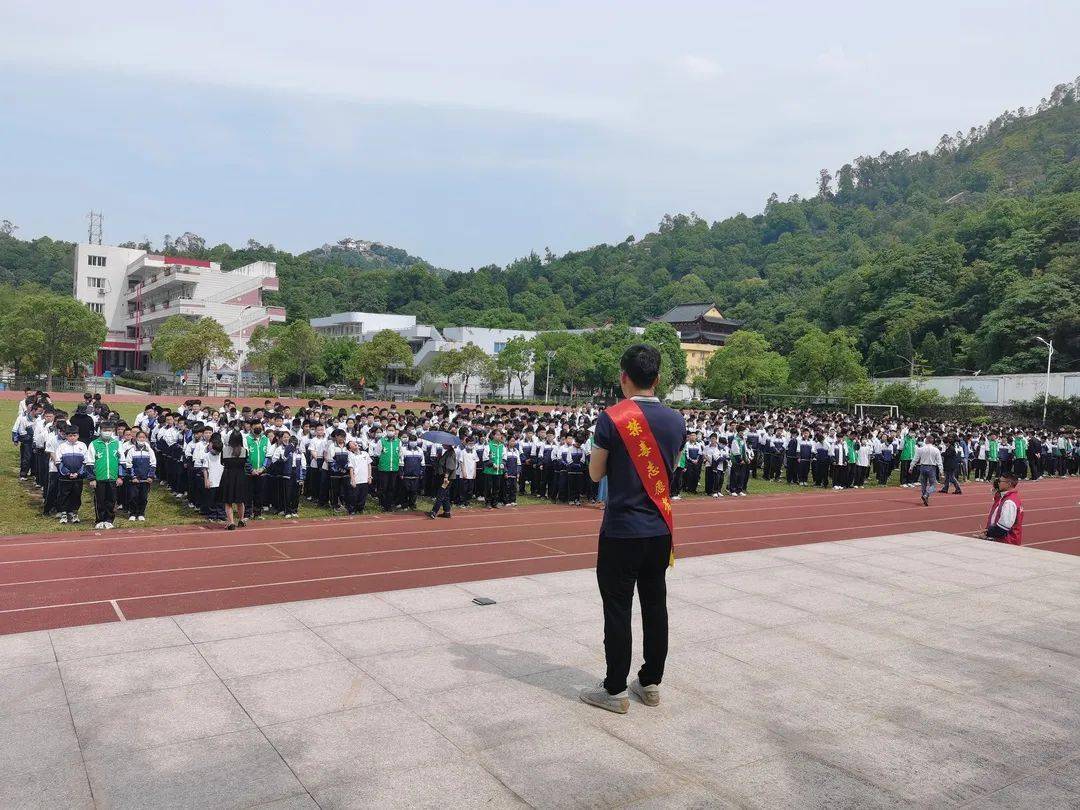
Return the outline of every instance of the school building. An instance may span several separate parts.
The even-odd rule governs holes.
[[[440,352],[460,348],[470,343],[480,348],[490,356],[496,356],[512,338],[520,336],[527,340],[537,335],[537,331],[459,326],[439,330],[432,326],[417,323],[415,316],[385,313],[343,312],[324,317],[310,319],[314,331],[327,337],[347,337],[359,343],[370,341],[379,331],[390,330],[402,336],[409,344],[413,354],[413,369],[419,372],[419,379],[414,381],[402,378],[393,379],[389,387],[390,392],[403,395],[435,395],[446,393],[455,397],[466,397],[489,393],[491,387],[474,374],[467,382],[462,378],[452,378],[453,392],[446,392],[446,380],[435,378],[427,372],[433,357]],[[518,379],[512,379],[509,388],[504,385],[498,394],[506,396],[535,396],[532,374],[526,379],[523,393]]]
[[[257,325],[285,321],[285,308],[263,305],[262,292],[278,290],[277,266],[272,262],[259,261],[226,272],[215,262],[152,254],[144,250],[91,244],[77,244],[74,253],[73,294],[76,299],[105,318],[109,332],[94,362],[94,374],[100,375],[107,371],[138,370],[169,374],[171,369],[150,359],[151,341],[156,331],[167,318],[178,315],[193,320],[209,317],[219,322],[231,339],[239,360],[211,371],[237,373],[246,353],[249,336]]]

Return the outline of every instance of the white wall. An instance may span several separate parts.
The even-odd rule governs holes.
[[[311,326],[317,331],[328,336],[335,336],[333,327],[354,325],[360,328],[355,332],[351,334],[347,328],[342,336],[353,337],[359,341],[361,331],[366,334],[380,331],[385,329],[396,330],[402,330],[416,326],[416,316],[381,313],[347,312],[310,320]]]
[[[505,329],[492,329],[479,327],[461,326],[443,328],[443,335],[447,340],[462,344],[471,343],[482,349],[489,355],[495,355],[495,343],[505,343],[515,337],[521,336],[528,340],[538,335],[537,331]]]
[[[1000,406],[1043,397],[1046,391],[1046,374],[1018,374],[1010,375],[951,376],[917,378],[879,378],[874,381],[881,383],[913,383],[916,387],[934,389],[946,397],[954,397],[962,389],[972,390],[983,404]],[[1080,373],[1051,373],[1049,391],[1051,396],[1061,397],[1080,396]]]
[[[90,244],[77,244],[74,251],[73,284],[73,297],[84,304],[97,303],[103,304],[102,314],[109,325],[109,339],[127,339],[125,330],[127,285],[126,274],[128,265],[146,253],[142,250]],[[88,278],[105,277],[107,286],[105,295],[99,294],[99,289],[88,287]],[[106,263],[105,267],[92,266],[88,264],[90,256],[105,256]]]

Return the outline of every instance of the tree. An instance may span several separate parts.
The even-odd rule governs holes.
[[[779,354],[770,350],[768,342],[762,334],[750,330],[739,330],[729,337],[725,345],[712,354],[706,366],[705,377],[701,387],[706,396],[727,398],[743,401],[748,397],[767,391],[777,391],[786,385],[789,370],[787,361]]]
[[[554,361],[554,365],[563,381],[569,385],[571,398],[575,398],[578,385],[583,381],[593,366],[593,359],[590,355],[588,344],[579,336],[574,336],[576,340],[569,341],[557,350]]]
[[[46,386],[51,389],[54,372],[71,368],[74,372],[79,366],[92,363],[100,346],[107,336],[107,327],[102,316],[89,310],[86,306],[70,297],[45,292],[25,296],[17,309],[16,322],[22,324],[22,333],[18,339],[19,351],[30,353],[32,362],[47,376]]]
[[[641,342],[656,346],[660,351],[662,356],[660,382],[657,389],[658,396],[663,396],[685,381],[687,372],[686,356],[681,346],[678,333],[670,324],[663,322],[654,322],[645,327]]]
[[[248,352],[245,359],[250,367],[267,372],[271,387],[278,380],[288,373],[289,363],[281,347],[281,334],[285,328],[284,324],[277,323],[273,324],[260,324],[253,329],[248,341]]]
[[[358,349],[350,360],[348,368],[350,379],[360,381],[365,385],[368,380],[377,379],[382,381],[384,391],[389,379],[391,370],[407,371],[412,368],[413,357],[412,350],[405,338],[392,330],[386,329],[375,334],[371,340],[359,345]]]
[[[528,339],[521,335],[510,338],[497,356],[497,362],[499,367],[506,376],[507,382],[507,394],[510,395],[510,378],[515,376],[518,381],[522,397],[524,397],[524,387],[532,368],[532,352]]]
[[[151,354],[154,359],[167,363],[173,371],[197,367],[198,371],[200,392],[204,390],[207,367],[214,362],[228,362],[237,359],[231,339],[218,321],[208,317],[193,321],[180,316],[170,316],[159,328],[153,338]]]
[[[957,393],[950,399],[949,403],[953,408],[957,418],[968,423],[976,418],[985,414],[985,408],[977,394],[969,388],[960,388]]]
[[[348,383],[347,369],[349,362],[358,349],[358,342],[346,337],[325,339],[317,365],[321,367],[328,383]]]
[[[447,397],[453,400],[452,378],[463,371],[463,359],[461,351],[457,349],[450,349],[437,352],[432,356],[429,367],[432,375],[445,381]]]
[[[862,364],[862,358],[856,346],[854,337],[847,330],[841,329],[826,333],[814,328],[796,342],[789,362],[791,380],[801,386],[810,396],[824,396],[827,403],[836,386],[858,381],[866,376],[866,371]]]
[[[482,376],[488,359],[487,354],[479,347],[470,342],[460,349],[460,367],[459,372],[463,380],[462,397],[466,396],[470,379]]]
[[[482,367],[481,374],[482,379],[488,387],[492,397],[497,396],[498,389],[505,383],[508,383],[508,379],[504,370],[498,362],[497,357],[493,357],[485,355],[485,361]]]
[[[286,359],[288,372],[300,374],[300,389],[305,388],[309,371],[316,367],[323,351],[325,341],[306,320],[297,320],[289,324],[280,334],[279,340],[281,352]]]

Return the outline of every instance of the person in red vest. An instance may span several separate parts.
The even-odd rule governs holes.
[[[985,535],[988,540],[1022,546],[1023,506],[1017,488],[1018,480],[1015,473],[1007,472],[1001,474],[994,482],[994,501],[988,517]]]

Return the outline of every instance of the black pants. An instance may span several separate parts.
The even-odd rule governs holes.
[[[402,480],[402,505],[411,510],[416,509],[417,499],[420,487],[420,477],[406,476]]]
[[[432,509],[431,514],[437,514],[441,508],[444,513],[448,515],[451,513],[451,486],[448,484],[447,486],[438,488]]]
[[[66,476],[58,478],[58,511],[64,513],[77,514],[81,505],[83,486],[83,479],[78,477],[73,479]]]
[[[811,465],[811,459],[804,459],[800,457],[798,461],[797,472],[797,479],[799,484],[806,484],[808,479]]]
[[[1027,477],[1028,469],[1027,459],[1023,459],[1015,458],[1012,463],[1012,471],[1020,481]]]
[[[95,481],[94,486],[94,495],[96,522],[114,522],[115,518],[116,490],[116,481]]]
[[[607,668],[604,686],[611,695],[626,690],[632,655],[631,617],[634,590],[636,585],[642,612],[644,662],[637,676],[644,687],[661,683],[668,646],[668,620],[665,577],[671,550],[671,535],[641,538],[610,538],[600,535],[597,564],[597,579],[603,603],[604,617],[604,645]]]
[[[473,495],[475,483],[475,479],[468,479],[460,478],[456,479],[457,489],[457,503],[462,506],[468,507],[473,499]]]
[[[283,493],[282,497],[283,505],[283,509],[286,514],[298,514],[300,495],[300,482],[296,479],[290,476],[284,476],[282,480]]]
[[[59,475],[55,472],[48,472],[43,500],[43,515],[48,516],[53,515],[57,509],[59,482]]]
[[[136,517],[145,515],[146,508],[150,486],[148,482],[129,482],[127,501],[129,514]]]
[[[381,507],[384,512],[389,512],[393,510],[395,503],[399,473],[390,471],[378,471],[379,496]]]
[[[353,485],[346,481],[344,488],[346,511],[351,515],[364,511],[369,492],[370,484],[366,483]]]
[[[502,499],[505,504],[516,503],[517,497],[519,493],[519,477],[507,475],[503,480],[503,492]]]

